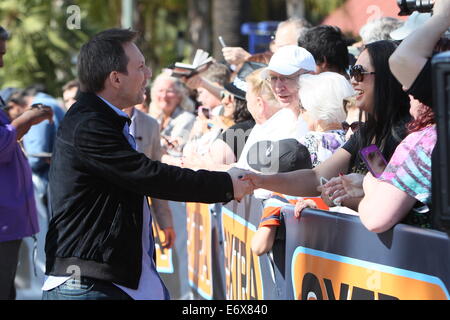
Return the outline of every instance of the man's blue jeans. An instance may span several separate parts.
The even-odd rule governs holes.
[[[51,290],[43,292],[42,300],[46,300],[131,300],[133,299],[120,289],[110,282],[85,277],[81,277],[81,280],[70,279],[61,285]]]

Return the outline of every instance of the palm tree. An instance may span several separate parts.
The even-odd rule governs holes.
[[[211,0],[188,0],[189,33],[190,38],[194,53],[196,49],[200,48],[207,51],[211,52],[211,36],[212,32],[211,27]]]
[[[52,1],[38,0],[34,1],[18,0],[1,0],[0,5],[0,24],[10,31],[12,35],[11,39],[8,43],[8,50],[5,60],[5,67],[0,72],[0,78],[4,80],[3,85],[22,88],[35,83],[43,83],[49,92],[55,95],[59,94],[62,84],[75,77],[75,68],[74,57],[80,46],[88,37],[85,29],[69,29],[67,23],[69,17],[66,12],[68,1]]]
[[[222,57],[221,47],[217,37],[222,36],[228,46],[241,46],[240,29],[242,21],[242,8],[243,2],[240,0],[229,0],[225,1],[221,0],[213,0],[212,16],[213,26],[212,34],[213,52],[214,57],[218,59]]]

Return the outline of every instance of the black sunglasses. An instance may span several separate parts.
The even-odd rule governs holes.
[[[352,132],[356,132],[359,129],[363,122],[357,121],[353,122],[350,124],[349,124],[345,121],[343,122],[342,123],[342,127],[345,133],[347,133],[350,128],[352,129]]]
[[[375,72],[367,72],[362,65],[355,65],[351,67],[350,72],[350,77],[355,79],[358,82],[362,82],[364,79],[364,75],[367,74],[375,74]]]

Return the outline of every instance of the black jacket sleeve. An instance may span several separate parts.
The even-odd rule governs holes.
[[[229,174],[222,172],[212,172],[204,170],[196,171],[167,165],[157,161],[152,161],[143,154],[136,151],[131,147],[120,130],[111,125],[106,119],[96,118],[91,118],[82,122],[75,128],[74,137],[74,147],[86,169],[93,175],[109,183],[136,193],[161,199],[177,201],[211,203],[228,202],[233,199],[233,184]]]

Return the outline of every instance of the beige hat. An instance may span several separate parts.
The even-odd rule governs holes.
[[[416,11],[415,10],[404,24],[403,26],[395,30],[390,33],[390,37],[394,40],[402,40],[404,39],[418,28],[424,24],[427,20],[431,18],[431,13],[420,13]]]

